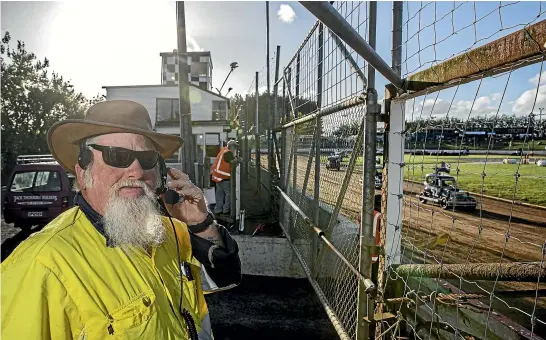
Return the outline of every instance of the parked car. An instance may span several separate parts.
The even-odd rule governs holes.
[[[45,156],[22,156],[18,158],[17,164],[10,175],[7,184],[7,189],[4,195],[3,210],[3,216],[6,223],[14,223],[16,227],[23,229],[29,229],[34,225],[45,225],[55,218],[61,213],[73,206],[73,193],[72,188],[74,176],[66,172],[53,158]]]
[[[383,170],[383,166],[379,164],[376,164],[376,168],[375,183],[375,189],[381,189],[382,187],[382,180]]]
[[[462,209],[475,210],[477,205],[477,200],[465,191],[458,188],[455,178],[453,176],[440,172],[425,175],[424,190],[418,196],[422,203],[435,203],[440,204],[443,209],[448,209],[453,207]]]

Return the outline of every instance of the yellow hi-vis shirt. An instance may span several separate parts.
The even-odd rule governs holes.
[[[40,232],[28,237],[1,265],[1,336],[3,340],[22,339],[189,339],[187,328],[180,311],[180,275],[177,258],[177,249],[173,230],[168,219],[164,218],[167,234],[166,242],[152,250],[150,254],[135,247],[124,249],[106,246],[105,237],[98,232],[79,208],[75,207],[60,215]],[[195,323],[200,340],[213,339],[208,311],[201,286],[200,267],[192,262],[189,234],[185,224],[173,219],[178,235],[181,260],[187,262],[191,268],[193,280],[183,277],[183,307],[189,311]]]

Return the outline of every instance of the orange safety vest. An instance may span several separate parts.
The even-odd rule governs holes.
[[[376,246],[380,246],[380,230],[381,218],[381,214],[379,211],[375,210],[374,209],[373,225],[373,229],[376,242]],[[372,254],[372,262],[375,263],[378,261],[378,255],[376,254]],[[357,220],[358,222],[359,234],[360,232],[361,226],[361,222],[360,215]]]
[[[223,147],[218,154],[211,168],[212,181],[219,182],[230,178],[231,169],[231,165],[227,162],[225,162],[224,158],[224,154],[230,150],[226,147]]]

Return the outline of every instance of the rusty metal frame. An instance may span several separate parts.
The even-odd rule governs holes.
[[[541,262],[508,262],[500,264],[496,263],[476,263],[454,264],[405,264],[397,266],[395,270],[400,276],[419,277],[433,277],[443,279],[457,279],[462,276],[467,280],[491,280],[527,282],[537,282],[537,278],[544,279],[546,276],[546,267],[541,267]]]
[[[407,77],[404,81],[404,87],[407,92],[399,95],[398,99],[407,100],[422,95],[424,90],[435,91],[470,82],[478,78],[491,76],[540,62],[544,57],[546,50],[546,19],[484,45],[471,50],[449,59],[441,63]],[[388,97],[393,98],[398,95],[393,85],[387,86]]]

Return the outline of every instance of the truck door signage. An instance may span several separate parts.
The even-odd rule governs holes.
[[[58,197],[54,195],[34,196],[27,196],[21,195],[19,196],[14,196],[14,202],[19,202],[19,204],[26,204],[30,205],[35,204],[50,204],[54,201],[57,201]],[[40,202],[29,202],[31,201],[42,201]]]

